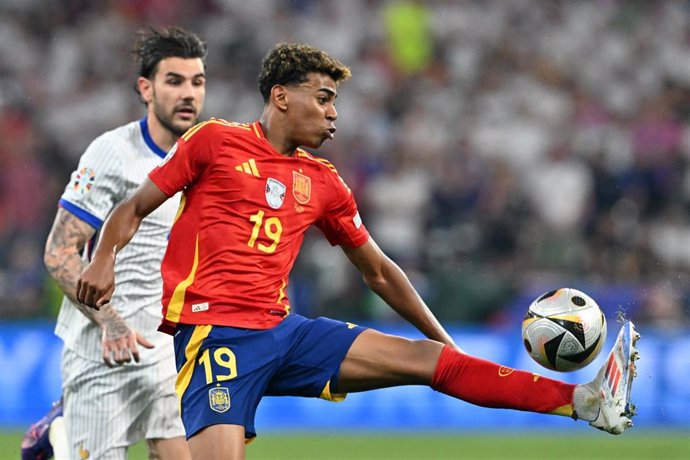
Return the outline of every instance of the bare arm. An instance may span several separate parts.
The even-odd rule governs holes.
[[[53,226],[47,240],[44,255],[44,263],[49,273],[55,280],[65,295],[77,305],[76,286],[78,278],[85,265],[82,259],[81,254],[88,240],[92,238],[96,230],[88,224],[64,209],[59,208],[54,221]],[[89,309],[84,308],[84,313],[88,318],[94,319]]]
[[[371,238],[367,243],[355,249],[343,247],[343,250],[349,259],[361,273],[365,283],[402,317],[412,324],[430,339],[458,348],[450,336],[436,318],[414,288],[408,278],[398,265],[385,255]]]
[[[85,316],[103,328],[105,323],[120,320],[119,316],[111,307],[101,312],[97,312],[79,303],[76,296],[76,287],[78,278],[85,266],[81,254],[88,240],[92,238],[96,231],[88,224],[64,209],[59,208],[53,226],[47,240],[44,255],[44,262],[48,271],[64,293],[77,307]]]
[[[53,226],[47,240],[44,255],[44,263],[49,273],[57,283],[63,292],[84,315],[100,327],[103,333],[102,343],[104,361],[110,365],[111,352],[117,349],[119,343],[126,340],[131,332],[128,325],[110,304],[98,311],[93,310],[78,302],[76,295],[76,287],[79,276],[85,265],[81,254],[88,240],[92,238],[95,233],[95,229],[85,222],[64,209],[59,208]],[[140,359],[135,346],[131,353],[135,361]],[[128,362],[127,356],[122,359],[116,355],[115,362]],[[138,340],[142,345],[147,346],[147,341]]]
[[[76,295],[78,301],[98,310],[109,302],[114,288],[114,264],[116,255],[131,239],[138,229],[142,220],[169,198],[151,181],[147,177],[134,193],[115,207],[103,226],[98,244],[95,250],[91,261],[81,274],[77,282]]]

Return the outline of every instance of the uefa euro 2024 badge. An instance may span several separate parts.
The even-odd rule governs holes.
[[[266,185],[265,192],[267,202],[271,208],[275,209],[279,209],[282,205],[285,197],[286,190],[286,186],[277,180],[272,178],[268,178]]]
[[[78,192],[82,195],[90,191],[93,186],[95,179],[95,171],[88,167],[83,167],[73,174],[72,188],[73,186],[74,191]]]

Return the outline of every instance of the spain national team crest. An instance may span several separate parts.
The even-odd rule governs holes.
[[[270,178],[267,181],[265,190],[266,198],[267,202],[271,208],[275,209],[279,209],[282,205],[284,201],[286,189],[286,186],[277,180]]]
[[[78,171],[74,173],[73,178],[72,185],[74,190],[82,194],[82,195],[90,191],[93,186],[95,179],[95,172],[92,168],[84,167]]]
[[[224,387],[217,387],[209,390],[209,404],[211,409],[219,413],[223,413],[230,409],[231,404],[230,401],[229,390]]]
[[[296,201],[301,204],[305,204],[309,202],[311,193],[311,181],[310,177],[304,175],[296,171],[293,171],[293,195]]]

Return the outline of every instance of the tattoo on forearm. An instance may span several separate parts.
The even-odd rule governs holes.
[[[76,286],[78,278],[85,266],[84,262],[81,257],[81,253],[86,243],[93,235],[95,231],[87,224],[61,208],[57,215],[46,245],[44,260],[48,271],[58,284],[67,297],[76,303]]]
[[[90,225],[63,209],[59,209],[46,245],[44,259],[47,270],[57,283],[63,292],[86,317],[100,325],[110,333],[111,332],[119,337],[125,334],[127,326],[114,309],[109,305],[103,306],[99,312],[79,303],[76,296],[76,287],[78,279],[85,266],[81,253],[89,239],[94,235],[95,231]]]

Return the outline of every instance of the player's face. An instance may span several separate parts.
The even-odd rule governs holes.
[[[317,148],[327,139],[333,139],[336,130],[335,125],[337,114],[335,107],[335,100],[337,96],[337,86],[333,79],[325,74],[315,73],[310,73],[308,81],[297,85],[293,85],[288,88],[289,95],[287,112],[291,128],[291,136],[295,144],[311,148]]]
[[[202,60],[198,58],[189,59],[176,57],[170,57],[160,61],[156,72],[150,81],[146,91],[142,91],[142,96],[147,103],[149,117],[155,117],[163,127],[179,137],[197,122],[204,104],[206,79]]]

